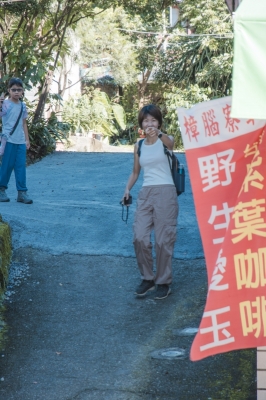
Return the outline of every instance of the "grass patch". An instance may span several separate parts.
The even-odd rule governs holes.
[[[3,313],[3,305],[2,305],[4,294],[6,287],[8,279],[8,273],[11,257],[11,232],[8,224],[3,221],[0,214],[0,349],[4,339],[6,329],[6,325],[2,317]]]
[[[11,256],[11,233],[8,224],[3,221],[1,215],[0,216],[0,303],[1,303],[4,292],[5,291],[8,278],[8,270],[10,262]]]

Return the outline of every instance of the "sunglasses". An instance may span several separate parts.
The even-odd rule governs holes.
[[[24,90],[21,88],[17,88],[19,89],[12,88],[14,89],[11,88],[10,90],[13,92],[21,92]]]

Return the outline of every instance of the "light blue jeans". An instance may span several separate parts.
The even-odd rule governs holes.
[[[16,183],[16,187],[18,191],[27,191],[26,182],[26,144],[15,144],[7,142],[2,160],[2,164],[0,170],[0,188],[4,188],[7,189],[11,174],[14,169]]]

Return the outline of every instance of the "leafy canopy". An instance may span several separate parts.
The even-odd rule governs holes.
[[[181,5],[181,19],[178,27],[169,38],[166,52],[160,54],[156,67],[156,78],[161,82],[172,84],[181,84],[184,86],[196,84],[204,88],[209,88],[211,97],[223,96],[229,93],[231,85],[233,46],[232,24],[231,17],[223,0],[209,0],[203,1],[189,0],[185,0]],[[185,35],[189,29],[193,35]]]
[[[123,19],[123,26],[127,26],[128,18],[122,7],[112,10],[108,10],[97,15],[93,18],[82,19],[78,24],[75,32],[80,42],[80,49],[79,62],[88,66],[86,78],[98,78],[104,75],[112,75],[117,83],[122,86],[135,82],[137,78],[136,61],[136,54],[135,49],[130,41],[119,29],[120,23]]]

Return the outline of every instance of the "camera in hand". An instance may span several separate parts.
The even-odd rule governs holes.
[[[128,199],[125,198],[127,197],[124,197],[124,205],[128,205],[132,204],[132,197],[130,194]]]

